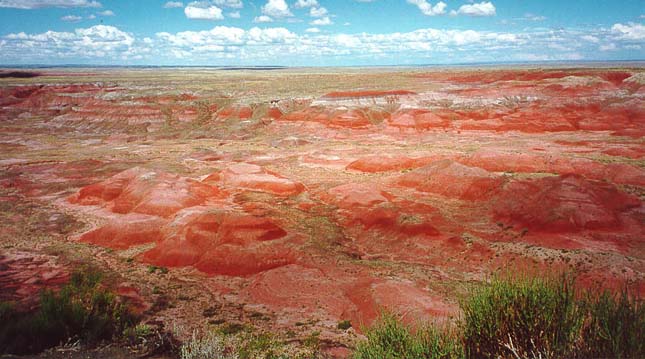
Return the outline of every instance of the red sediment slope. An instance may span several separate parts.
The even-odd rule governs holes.
[[[219,274],[241,276],[253,274],[295,262],[295,256],[289,248],[280,243],[275,245],[274,240],[284,237],[287,233],[269,219],[225,210],[215,207],[202,206],[188,208],[180,212],[162,231],[163,235],[156,247],[143,254],[142,259],[147,262],[163,266],[190,266],[209,274]]]
[[[495,219],[515,224],[532,230],[546,232],[573,232],[585,230],[618,229],[621,225],[621,214],[631,208],[640,207],[642,202],[636,197],[617,190],[612,184],[587,180],[578,175],[565,175],[554,177],[548,177],[535,180],[517,181],[507,184],[501,193],[493,200],[494,204],[493,213]]]
[[[503,178],[480,168],[466,166],[450,160],[442,160],[402,175],[395,180],[396,185],[417,189],[417,191],[433,193],[447,197],[464,200],[475,201],[485,200],[491,196],[504,182]]]

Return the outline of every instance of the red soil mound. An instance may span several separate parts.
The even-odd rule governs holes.
[[[330,127],[350,128],[355,129],[370,127],[371,123],[363,111],[357,110],[350,110],[345,112],[335,113],[330,119],[327,124]]]
[[[81,236],[80,241],[116,249],[126,249],[132,246],[142,244],[154,242],[160,239],[161,235],[161,228],[166,224],[166,220],[153,216],[135,213],[131,213],[123,216],[111,221],[102,227],[86,233]]]
[[[512,223],[532,230],[548,232],[570,232],[588,229],[608,229],[617,228],[621,226],[620,214],[627,209],[640,206],[641,202],[638,198],[621,192],[611,185],[606,183],[589,181],[578,175],[566,175],[557,177],[548,177],[535,180],[519,181],[509,183],[494,201],[494,207],[493,212],[495,219]]]
[[[253,111],[250,107],[246,106],[229,106],[231,107],[226,107],[222,109],[217,113],[216,118],[219,119],[230,119],[228,118],[246,119],[253,117]]]
[[[431,164],[400,176],[396,181],[397,184],[406,187],[410,187],[422,192],[426,192],[438,194],[443,196],[465,200],[475,201],[484,200],[490,197],[503,183],[503,178],[480,168],[466,166],[450,160],[442,160]]]
[[[430,111],[418,109],[406,109],[393,113],[387,122],[389,126],[401,129],[412,129],[418,131],[423,131],[435,128],[446,128],[450,127],[450,121],[437,115]]]
[[[397,171],[421,167],[440,159],[440,156],[434,156],[415,158],[411,158],[404,156],[384,156],[366,156],[354,161],[347,165],[346,169],[369,173],[373,173],[393,171]]]
[[[238,275],[242,276],[257,273],[294,262],[294,258],[290,250],[280,244],[270,243],[285,236],[286,232],[266,217],[258,217],[221,209],[217,207],[198,206],[186,209],[178,213],[172,222],[162,229],[163,237],[157,246],[143,255],[144,261],[163,266],[192,266],[203,272],[213,274]]]
[[[364,91],[344,91],[334,92],[328,93],[321,98],[326,99],[340,99],[363,98],[370,98],[391,96],[395,96],[416,95],[416,93],[412,91],[404,90],[378,91],[379,90],[366,90]]]
[[[468,157],[458,159],[461,164],[482,168],[488,171],[499,172],[542,173],[571,174],[578,174],[594,180],[608,180],[617,184],[627,184],[641,186],[645,185],[645,171],[637,167],[619,163],[606,165],[591,160],[579,158],[573,159],[526,153],[508,153],[492,151],[479,151]]]
[[[295,182],[283,177],[276,173],[267,170],[257,165],[245,163],[239,163],[230,166],[220,173],[220,177],[227,186],[241,187],[242,188],[267,192],[279,195],[289,196],[298,194],[304,191],[304,186],[300,183]]]
[[[29,310],[34,308],[39,303],[40,293],[43,289],[53,289],[65,283],[69,280],[69,270],[64,266],[56,262],[57,258],[53,256],[24,252],[0,253],[0,297],[0,301],[11,301],[15,302],[23,309]]]
[[[87,205],[95,205],[100,204],[107,205],[114,213],[128,213],[133,212],[168,217],[172,215],[181,209],[202,204],[210,198],[221,198],[224,194],[216,187],[187,178],[165,173],[154,172],[136,167],[120,173],[102,182],[82,188],[76,195],[69,198],[69,202]]]

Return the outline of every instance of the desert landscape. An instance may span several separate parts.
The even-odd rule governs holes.
[[[26,311],[37,306],[41,290],[61,287],[76,269],[90,264],[104,272],[116,294],[152,329],[185,343],[196,333],[216,329],[235,336],[269,332],[286,356],[347,358],[383,309],[396,314],[406,323],[425,321],[449,325],[461,317],[459,301],[468,290],[501,271],[574,272],[578,286],[645,294],[645,71],[639,63],[616,66],[522,66],[363,68],[94,68],[6,69],[0,72],[0,300],[14,302]],[[130,357],[132,349],[103,349],[95,355]]]

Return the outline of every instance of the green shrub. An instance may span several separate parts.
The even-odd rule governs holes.
[[[446,331],[442,332],[430,325],[420,327],[415,331],[392,314],[384,313],[376,323],[365,331],[367,340],[359,343],[353,355],[353,359],[414,359],[437,358],[459,358],[463,357],[460,343]]]
[[[0,333],[0,353],[10,353],[19,354],[36,353],[46,348],[56,345],[69,339],[78,339],[87,344],[94,344],[101,340],[108,339],[121,334],[125,328],[133,324],[135,319],[124,304],[119,302],[114,294],[101,286],[101,273],[91,270],[85,270],[73,273],[69,283],[56,292],[51,290],[44,290],[41,294],[39,307],[35,312],[29,313],[20,312],[5,304],[0,306]]]
[[[341,330],[346,330],[352,327],[352,325],[350,321],[348,320],[342,320],[344,321],[340,321],[337,325],[337,328]]]
[[[570,357],[585,315],[577,304],[573,277],[567,276],[538,278],[522,275],[514,277],[504,278],[496,277],[488,284],[474,290],[462,304],[463,316],[463,332],[464,348],[468,357],[475,358],[494,358],[510,356],[531,357]]]
[[[583,303],[587,312],[587,319],[581,335],[581,344],[578,357],[583,358],[645,358],[645,307],[640,299],[630,295],[626,289],[617,295],[605,290],[597,292],[588,293]]]
[[[469,296],[461,302],[463,315],[459,323],[457,332],[448,332],[429,326],[420,328],[415,332],[391,314],[386,314],[366,331],[367,340],[359,343],[354,353],[354,358],[404,358],[408,359],[419,358],[524,358],[645,358],[645,307],[641,299],[631,295],[625,290],[618,294],[597,290],[575,291],[573,276],[568,275],[552,276],[537,278],[526,275],[494,277],[490,282],[472,290]]]

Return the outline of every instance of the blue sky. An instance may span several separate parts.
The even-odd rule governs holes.
[[[228,0],[178,1],[139,0],[132,1],[100,0],[0,0],[0,64],[193,65],[296,65],[300,66],[445,64],[469,62],[595,60],[645,60],[645,0],[608,1],[604,0],[553,1],[505,0],[477,1],[457,0]]]

